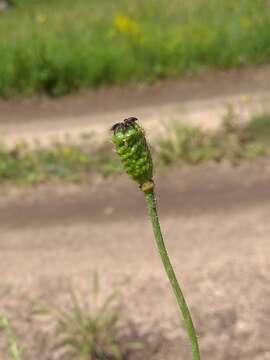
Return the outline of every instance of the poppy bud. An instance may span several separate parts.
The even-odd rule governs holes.
[[[136,123],[137,119],[132,117],[116,124],[110,129],[114,131],[113,139],[116,149],[116,151],[122,162],[126,171],[140,186],[140,187],[144,192],[153,188],[153,183],[152,179],[153,175],[153,165],[150,151],[145,138],[144,130]]]

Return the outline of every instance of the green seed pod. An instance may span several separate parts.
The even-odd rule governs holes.
[[[123,163],[124,167],[127,172],[140,186],[143,191],[146,191],[153,187],[153,183],[152,179],[153,175],[153,164],[149,148],[147,144],[143,129],[136,123],[136,118],[133,117],[126,119],[121,123],[116,124],[110,129],[114,131],[113,140],[118,154]]]

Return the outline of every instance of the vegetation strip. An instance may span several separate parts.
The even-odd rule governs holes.
[[[154,162],[157,166],[167,166],[173,164],[189,164],[194,165],[212,161],[218,162],[226,159],[236,164],[242,160],[255,158],[268,155],[270,151],[270,115],[264,114],[253,117],[247,124],[239,125],[232,116],[225,119],[221,128],[214,132],[208,132],[176,122],[171,123],[164,134],[153,141],[152,149]],[[55,179],[61,179],[71,182],[84,180],[89,174],[100,174],[106,176],[122,172],[122,166],[118,158],[109,150],[112,146],[108,141],[98,148],[93,147],[92,138],[85,137],[81,144],[61,143],[55,143],[46,148],[39,147],[32,149],[24,143],[19,143],[12,149],[7,148],[4,144],[0,145],[0,182],[29,185]]]
[[[134,0],[131,7],[129,0],[104,1],[70,0],[47,1],[33,0],[13,0],[11,9],[0,12],[0,96],[10,96],[17,94],[30,94],[42,92],[57,96],[83,88],[94,87],[104,84],[121,84],[129,82],[147,82],[166,77],[179,76],[184,73],[197,72],[206,69],[237,67],[268,62],[270,57],[270,9],[269,2],[265,0],[226,0],[221,3],[215,0],[194,0],[186,2],[179,0],[167,0],[154,1]]]

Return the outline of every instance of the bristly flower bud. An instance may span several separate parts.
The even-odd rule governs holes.
[[[110,129],[114,131],[113,140],[117,152],[127,172],[140,186],[144,192],[153,188],[153,183],[152,179],[153,175],[153,165],[149,147],[148,147],[143,129],[136,123],[137,119],[133,117],[131,117],[121,122],[116,124]]]

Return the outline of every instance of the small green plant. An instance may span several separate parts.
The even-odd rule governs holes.
[[[89,302],[79,300],[77,295],[71,290],[71,305],[65,309],[58,307],[51,307],[35,302],[34,307],[35,313],[51,317],[56,323],[56,333],[58,341],[57,346],[65,349],[67,355],[72,356],[72,359],[99,360],[124,360],[131,349],[139,348],[141,344],[135,341],[131,341],[122,334],[121,325],[121,314],[116,302],[116,293],[110,294],[105,300],[101,301],[98,277],[95,275],[91,296],[91,301]]]
[[[244,135],[250,139],[257,141],[259,140],[260,141],[264,142],[269,143],[270,133],[270,115],[266,113],[262,113],[255,116],[248,122],[244,129]]]
[[[168,127],[165,135],[157,140],[156,150],[158,161],[165,165],[170,165],[180,160],[186,163],[195,164],[205,162],[214,159],[218,154],[218,148],[213,144],[211,135],[208,134],[197,128],[184,125],[179,122],[174,122],[168,126]]]
[[[11,360],[21,360],[23,359],[23,355],[25,352],[25,348],[19,345],[18,342],[18,338],[14,333],[13,329],[10,322],[6,316],[2,314],[0,314],[0,331],[3,331],[6,337],[7,341],[8,354]]]
[[[116,124],[112,128],[114,133],[113,138],[117,153],[122,161],[127,172],[139,185],[145,196],[150,218],[152,225],[156,242],[164,267],[173,290],[182,315],[187,332],[190,340],[193,358],[193,360],[200,360],[200,354],[198,340],[189,309],[177,279],[169,258],[163,238],[160,226],[156,205],[156,201],[154,189],[153,170],[152,160],[149,148],[147,144],[143,129],[136,123],[137,119],[132,117]]]

